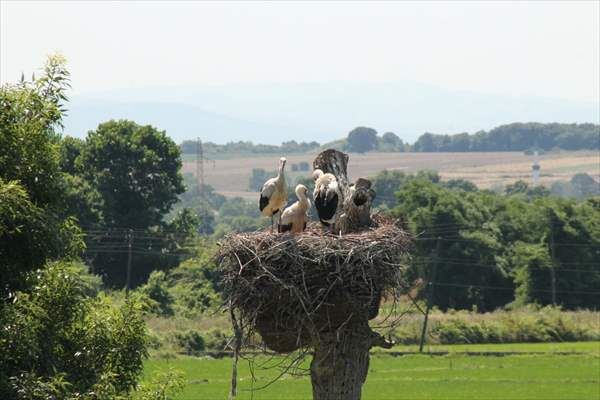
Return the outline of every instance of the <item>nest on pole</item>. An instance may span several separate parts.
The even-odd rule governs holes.
[[[372,226],[340,237],[326,232],[312,224],[300,235],[278,234],[267,231],[229,235],[222,241],[219,256],[227,304],[236,312],[239,325],[243,328],[245,337],[249,337],[255,332],[259,333],[267,347],[276,352],[287,353],[308,346],[313,347],[323,333],[335,330],[357,318],[369,320],[377,316],[381,299],[384,294],[394,293],[403,286],[403,260],[411,244],[411,239],[399,221],[376,214],[372,220]]]
[[[347,176],[348,155],[333,149],[320,152],[313,162],[313,167],[336,177],[341,200],[336,211],[335,222],[326,230],[313,224],[300,234],[280,234],[267,231],[226,235],[220,246],[218,261],[222,274],[225,300],[230,311],[236,337],[234,365],[232,376],[231,397],[236,393],[237,358],[244,339],[248,342],[257,332],[267,347],[277,353],[290,353],[298,350],[302,356],[310,349],[314,350],[310,371],[314,400],[358,400],[368,371],[370,348],[374,346],[391,347],[381,334],[372,330],[368,322],[378,316],[381,301],[384,296],[396,299],[405,287],[403,262],[411,247],[412,241],[403,224],[398,220],[371,213],[371,206],[376,195],[368,179],[360,178],[351,184]]]

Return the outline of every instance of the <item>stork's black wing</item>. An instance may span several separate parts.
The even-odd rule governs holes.
[[[339,195],[335,194],[328,199],[324,192],[318,192],[315,198],[315,205],[320,221],[329,220],[334,217],[337,208],[338,202],[338,196]]]

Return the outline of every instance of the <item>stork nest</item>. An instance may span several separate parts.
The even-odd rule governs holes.
[[[229,235],[221,242],[218,260],[223,276],[223,285],[227,303],[245,337],[250,337],[255,331],[259,333],[267,347],[276,352],[287,353],[303,347],[313,346],[321,334],[338,330],[344,326],[352,327],[353,323],[372,319],[377,316],[382,296],[387,295],[395,296],[399,288],[403,287],[403,262],[413,241],[401,222],[381,215],[374,215],[371,227],[341,237],[325,232],[317,225],[310,225],[301,235],[281,234],[264,231]]]

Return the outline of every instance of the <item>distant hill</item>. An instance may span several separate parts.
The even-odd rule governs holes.
[[[80,137],[105,119],[127,117],[141,123],[151,123],[167,131],[177,142],[201,136],[203,140],[218,143],[242,140],[275,145],[290,140],[325,143],[344,136],[355,126],[373,126],[381,132],[393,131],[405,142],[414,142],[423,132],[472,132],[518,121],[559,122],[583,122],[600,123],[600,105],[596,103],[581,103],[564,100],[525,96],[520,97],[453,91],[415,82],[367,83],[328,82],[320,83],[244,85],[236,86],[217,86],[194,88],[155,88],[119,90],[73,97],[70,107],[70,116],[65,120],[68,134]]]
[[[80,137],[85,137],[88,131],[96,128],[99,123],[112,119],[130,119],[142,124],[149,124],[166,131],[173,140],[180,143],[187,139],[204,138],[212,138],[219,143],[239,140],[251,134],[255,137],[267,141],[273,137],[289,130],[272,125],[225,116],[203,110],[199,107],[187,104],[152,102],[127,102],[91,99],[75,99],[68,107],[68,115],[65,121],[65,133],[71,136]],[[291,132],[301,136],[304,132]]]

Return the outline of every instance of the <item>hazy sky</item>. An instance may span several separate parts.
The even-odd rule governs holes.
[[[533,3],[488,2],[439,2],[422,3],[400,2],[365,3],[321,2],[242,3],[101,1],[35,2],[1,0],[0,78],[2,82],[17,80],[22,70],[29,74],[43,64],[46,54],[58,51],[67,56],[72,74],[74,92],[78,93],[118,88],[221,84],[241,84],[271,82],[343,81],[420,81],[451,89],[519,95],[529,94],[584,101],[600,101],[600,1]]]

